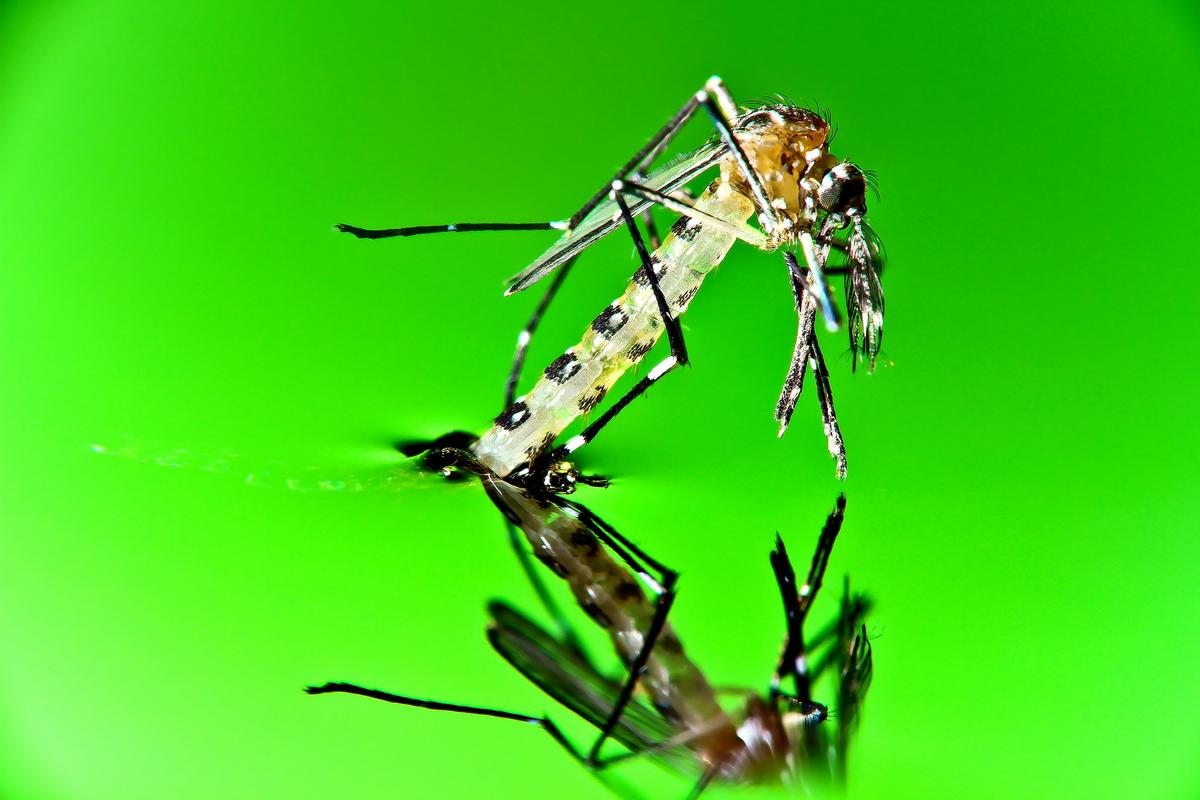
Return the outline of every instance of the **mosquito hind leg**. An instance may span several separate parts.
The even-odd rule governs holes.
[[[600,750],[615,728],[631,698],[652,651],[665,627],[668,614],[676,596],[675,586],[678,578],[678,573],[652,557],[606,522],[582,505],[565,499],[559,499],[560,504],[629,568],[644,579],[656,596],[653,618],[643,635],[643,644],[630,663],[629,672],[613,707],[587,757],[587,764],[596,765],[606,762],[600,756]],[[657,577],[650,575],[651,569],[658,573]]]

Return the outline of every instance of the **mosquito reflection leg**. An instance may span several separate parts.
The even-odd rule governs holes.
[[[525,540],[516,527],[507,518],[505,522],[510,544],[525,575],[543,607],[553,621],[558,630],[564,645],[582,657],[587,658],[586,653],[578,636],[568,619],[545,585],[541,573],[533,562],[525,546]]]
[[[688,364],[686,347],[678,321],[671,312],[658,280],[650,255],[627,205],[622,198],[620,193],[614,190],[613,194],[632,236],[642,262],[642,271],[646,274],[667,333],[671,354],[653,368],[650,372],[594,422],[586,427],[584,431],[553,451],[548,458],[549,464],[559,461],[588,443],[619,413],[634,399],[642,394],[663,376],[678,366]]]
[[[569,455],[592,441],[607,424],[631,402],[646,391],[662,377],[678,365],[675,355],[670,355],[657,364],[631,389],[601,415],[597,420],[590,424],[579,434],[573,437],[552,452],[549,458],[550,462],[564,459]]]
[[[506,719],[537,726],[543,730],[575,760],[597,775],[598,779],[625,797],[636,798],[640,796],[625,787],[619,788],[599,773],[608,766],[628,758],[628,753],[608,761],[590,762],[574,745],[548,716],[535,716],[495,709],[427,700],[395,694],[344,682],[329,682],[319,686],[305,687],[305,693],[312,695],[338,693],[353,694],[396,704],[433,710]]]

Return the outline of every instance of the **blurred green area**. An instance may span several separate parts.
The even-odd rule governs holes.
[[[788,436],[777,442],[770,412],[790,354],[795,319],[780,259],[736,248],[685,318],[694,366],[657,387],[591,448],[588,466],[620,481],[581,499],[685,575],[673,618],[690,651],[717,683],[761,686],[771,671],[784,627],[766,556],[776,529],[805,554],[838,490],[849,494],[847,525],[830,570],[873,592],[876,676],[850,770],[857,798],[1186,798],[1198,792],[1197,492],[1194,351],[1199,20],[1187,3],[905,4],[873,1],[841,6],[463,5],[16,3],[0,13],[0,523],[0,797],[15,798],[607,797],[607,792],[533,729],[299,692],[306,683],[340,678],[440,699],[564,715],[494,655],[483,637],[485,599],[499,595],[532,609],[494,512],[480,492],[418,481],[371,493],[308,491],[321,475],[381,475],[394,439],[483,426],[497,411],[515,335],[536,297],[501,298],[500,285],[554,236],[515,233],[360,243],[329,226],[542,219],[567,214],[714,72],[743,100],[779,92],[831,107],[839,132],[834,151],[878,172],[883,190],[870,215],[888,250],[886,369],[852,376],[842,342],[826,339],[851,470],[840,487],[824,449],[814,397],[804,397]],[[613,238],[580,264],[532,348],[531,370],[568,345],[634,268],[629,245]],[[685,785],[635,766],[628,777],[677,796]],[[91,443],[132,447],[144,460],[96,456]]]

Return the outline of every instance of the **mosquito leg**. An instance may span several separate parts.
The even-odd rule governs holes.
[[[523,330],[519,333],[514,358],[506,384],[504,408],[510,407],[515,399],[516,388],[525,360],[529,344],[540,323],[541,319],[573,266],[576,259],[572,258],[565,263],[557,273]]]
[[[606,184],[566,221],[558,221],[527,223],[463,223],[444,225],[415,226],[389,229],[366,229],[346,224],[335,225],[336,230],[352,234],[359,238],[386,238],[435,233],[512,230],[572,230],[610,193],[610,186]],[[691,97],[677,113],[619,170],[613,179],[620,179],[634,172],[640,172],[646,169],[694,114],[700,103],[707,99],[707,95],[703,90]]]
[[[818,257],[812,237],[808,232],[803,232],[800,238],[803,253],[807,264],[810,277],[808,284],[821,307],[822,315],[826,322],[826,327],[831,331],[836,331],[840,325],[840,319],[829,295],[828,287],[824,278],[823,269],[824,258]],[[790,271],[799,272],[794,256],[790,253],[784,253]]]
[[[644,169],[657,157],[699,107],[703,106],[749,183],[760,213],[774,226],[775,216],[760,177],[752,168],[747,157],[733,134],[732,125],[737,109],[727,89],[719,78],[714,76],[707,81],[703,89],[695,93],[658,133],[617,172],[613,180],[620,180]],[[594,195],[568,220],[568,229],[574,229],[608,194],[610,190],[607,185]]]
[[[306,687],[304,691],[311,695],[338,693],[354,694],[391,703],[441,711],[492,717],[536,725],[544,730],[580,763],[587,763],[586,759],[565,736],[553,721],[546,716],[535,716],[494,709],[413,698],[344,682],[328,682],[322,685]]]
[[[812,336],[816,310],[816,300],[807,289],[807,284],[792,253],[784,253],[789,267],[789,279],[798,316],[798,330],[792,358],[775,410],[775,418],[780,424],[778,436],[782,436],[789,425],[798,399],[802,391],[806,371],[810,359]]]
[[[646,573],[647,567],[658,572],[663,584],[677,577],[677,572],[651,556],[605,521],[583,505],[565,498],[556,498],[557,502],[573,511],[584,524],[608,547],[613,550],[626,565],[646,578],[651,578]],[[658,586],[655,591],[662,592],[662,587]]]
[[[838,422],[834,405],[828,370],[814,332],[810,334],[811,360],[829,453],[834,457],[836,474],[839,479],[845,479],[847,468],[847,460],[845,446]]]
[[[839,495],[834,509],[826,519],[804,584],[797,587],[796,576],[782,539],[777,535],[776,546],[771,555],[770,560],[781,594],[787,621],[787,639],[771,684],[772,692],[777,691],[784,676],[790,674],[794,676],[798,696],[807,700],[810,696],[810,685],[803,630],[804,621],[820,588],[833,547],[844,521],[845,495]]]
[[[676,198],[652,188],[632,181],[618,180],[613,183],[614,190],[663,207],[734,236],[752,246],[764,249],[767,247],[767,237],[748,225],[735,223],[714,216],[695,208],[693,204]]]
[[[634,387],[611,406],[596,420],[590,424],[579,434],[573,437],[552,452],[549,458],[550,462],[563,460],[572,453],[591,442],[606,425],[631,402],[646,391],[662,377],[679,365],[675,355],[670,355],[654,366]]]
[[[653,294],[669,340],[671,353],[680,365],[686,365],[688,361],[687,353],[680,325],[672,312],[668,301],[663,293],[656,274],[652,260],[628,206],[622,197],[623,182],[614,180],[613,189],[613,197],[617,203],[624,221],[630,232]]]
[[[635,544],[582,505],[565,499],[559,499],[565,509],[572,511],[589,530],[624,563],[648,582],[656,595],[654,615],[643,637],[643,644],[631,663],[628,676],[587,758],[589,764],[605,763],[599,756],[601,748],[616,726],[635,689],[648,662],[650,654],[665,626],[667,616],[674,601],[678,573],[648,555]],[[647,567],[659,572],[657,580],[648,574]]]
[[[642,379],[594,422],[586,427],[584,431],[550,453],[546,458],[546,463],[553,464],[563,460],[570,454],[588,443],[621,411],[634,399],[643,393],[669,371],[688,362],[686,347],[678,321],[671,312],[660,285],[647,249],[628,206],[622,198],[620,187],[623,183],[615,180],[613,193],[626,224],[630,231],[642,263],[642,270],[646,274],[667,333],[671,354],[657,365]]]
[[[336,231],[353,234],[356,238],[375,239],[412,236],[421,234],[517,230],[564,230],[566,223],[561,221],[549,221],[547,222],[519,223],[462,223],[418,226],[384,229],[367,229],[347,224],[341,223],[334,226]]]
[[[641,173],[657,158],[674,137],[691,118],[699,106],[708,96],[703,90],[689,98],[678,112],[613,176],[613,180],[620,180],[636,172]],[[573,229],[598,205],[608,196],[611,189],[611,181],[600,189],[568,219],[568,229]]]
[[[638,217],[644,227],[651,250],[657,250],[661,244],[661,240],[653,217],[651,208],[648,206],[645,210],[640,213]],[[647,178],[641,169],[635,169],[630,175],[630,180],[637,184],[641,184]]]
[[[420,699],[367,688],[354,684],[342,682],[329,682],[319,686],[305,687],[305,693],[312,695],[336,693],[353,694],[396,704],[411,706],[433,710],[492,717],[535,725],[543,730],[575,760],[597,775],[602,782],[627,797],[641,797],[628,789],[618,789],[598,773],[611,764],[625,759],[620,757],[604,762],[591,763],[574,745],[548,716],[535,716],[487,708]]]
[[[716,776],[720,764],[714,764],[706,769],[691,791],[688,796],[688,800],[696,800],[705,790]]]

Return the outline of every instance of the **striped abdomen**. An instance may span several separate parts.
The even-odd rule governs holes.
[[[493,425],[474,445],[474,454],[487,467],[503,477],[541,453],[575,418],[596,408],[620,376],[651,349],[664,329],[652,290],[643,267],[637,271],[623,295],[601,312],[584,333],[582,340],[549,365],[532,389],[497,417]],[[707,274],[721,262],[736,238],[722,231],[705,229],[702,223],[683,217],[672,226],[671,233],[651,257],[660,286],[676,317],[684,312]],[[695,204],[699,210],[734,223],[743,223],[753,211],[752,202],[719,179],[713,182]]]
[[[489,475],[482,479],[488,494],[514,524],[521,529],[532,547],[533,554],[568,584],[577,602],[593,621],[608,631],[619,656],[627,665],[639,654],[655,608],[632,573],[612,558],[592,532],[567,509],[550,500],[534,498],[521,489]],[[709,731],[691,744],[698,749],[726,747],[736,729],[717,703],[715,693],[699,669],[688,659],[678,638],[667,623],[652,650],[640,683],[662,715],[685,729]]]

